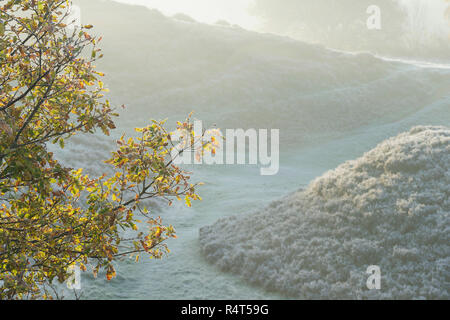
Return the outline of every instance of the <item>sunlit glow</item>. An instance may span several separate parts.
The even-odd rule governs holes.
[[[247,29],[255,29],[258,19],[248,13],[248,9],[255,0],[168,0],[113,0],[115,1],[124,3],[144,5],[150,8],[154,8],[159,10],[166,15],[172,15],[178,13],[183,13],[188,15],[200,22],[209,23],[214,23],[220,20],[224,20],[232,24],[237,24]]]
[[[449,8],[450,2],[446,0],[398,0],[401,5],[407,10],[408,16],[408,28],[411,28],[411,32],[418,34],[422,34],[425,37],[445,33],[446,36],[449,31],[449,27],[446,14],[447,15]]]

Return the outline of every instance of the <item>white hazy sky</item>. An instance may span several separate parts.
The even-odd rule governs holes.
[[[124,3],[144,5],[148,7],[155,8],[167,15],[172,15],[176,13],[184,13],[192,17],[198,21],[208,23],[214,23],[219,20],[225,20],[233,24],[238,24],[247,29],[254,29],[258,23],[257,19],[248,13],[248,9],[255,0],[113,0],[115,1]]]
[[[223,19],[233,24],[237,24],[247,29],[256,30],[260,25],[258,19],[249,13],[249,9],[256,0],[112,0],[118,2],[144,5],[151,8],[155,8],[167,15],[172,15],[176,13],[184,13],[192,17],[198,21],[206,23],[213,23]],[[419,11],[422,25],[433,25],[442,24],[443,20],[443,13],[449,5],[448,0],[396,0],[401,4],[409,11],[412,17],[416,16]],[[282,0],[278,1],[283,5]]]

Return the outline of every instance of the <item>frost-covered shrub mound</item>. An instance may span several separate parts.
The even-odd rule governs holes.
[[[411,131],[385,141],[359,159],[347,162],[312,182],[307,189],[270,204],[265,210],[253,214],[226,218],[200,230],[201,249],[208,260],[226,271],[239,274],[248,281],[296,298],[359,299],[372,298],[413,299],[418,298],[435,299],[450,298],[450,129],[445,127],[415,127]],[[378,265],[381,269],[381,290],[369,290],[366,285],[369,276],[366,272],[369,265]]]

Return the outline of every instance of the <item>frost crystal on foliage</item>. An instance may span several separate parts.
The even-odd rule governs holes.
[[[420,126],[383,142],[357,160],[347,162],[313,181],[306,189],[274,202],[261,212],[222,219],[200,230],[200,241],[202,250],[207,259],[225,271],[239,274],[248,281],[296,298],[369,299],[375,298],[394,299],[450,299],[450,129],[446,127],[430,127]],[[381,290],[368,290],[366,286],[366,268],[371,265],[381,266]]]

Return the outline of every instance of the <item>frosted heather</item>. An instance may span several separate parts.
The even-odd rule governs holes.
[[[237,274],[249,282],[294,298],[317,299],[450,299],[450,129],[446,127],[432,127],[420,126],[383,142],[357,160],[349,161],[313,181],[307,188],[272,203],[261,212],[222,219],[200,230],[200,242],[202,251],[208,260],[225,271]],[[367,275],[366,270],[369,265],[378,265],[381,269],[381,290],[368,290],[366,286]]]

